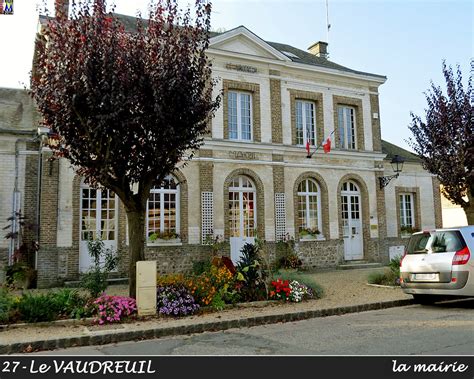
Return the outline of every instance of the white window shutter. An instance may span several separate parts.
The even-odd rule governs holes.
[[[286,230],[286,218],[285,197],[285,193],[275,193],[275,223],[276,241],[280,241],[285,238]]]
[[[213,236],[214,229],[213,222],[213,192],[201,192],[201,210],[202,224],[201,233],[202,243],[206,242],[205,241],[207,236]]]

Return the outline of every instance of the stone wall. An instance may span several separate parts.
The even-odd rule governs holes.
[[[342,238],[337,240],[319,241],[301,241],[295,245],[295,249],[299,258],[302,260],[302,268],[306,269],[325,268],[333,268],[344,261],[344,247]]]
[[[148,247],[146,248],[145,253],[146,260],[157,260],[157,270],[159,274],[167,274],[180,272],[182,273],[191,271],[193,267],[193,263],[205,260],[210,259],[212,252],[210,246],[196,245],[184,245],[178,246],[170,246]],[[226,253],[224,254],[230,256],[230,254]]]

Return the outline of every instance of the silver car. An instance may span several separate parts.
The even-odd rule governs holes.
[[[438,229],[414,233],[411,237],[400,265],[400,281],[401,287],[405,293],[413,295],[416,302],[423,303],[429,303],[445,296],[465,296],[470,297],[474,296],[474,225],[456,228]]]

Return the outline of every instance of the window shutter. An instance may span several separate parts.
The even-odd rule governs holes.
[[[275,193],[275,223],[276,241],[280,241],[285,238],[286,230],[286,220],[285,197],[285,193]]]
[[[213,192],[201,192],[201,207],[202,225],[201,230],[202,236],[202,241],[203,245],[207,236],[213,236],[214,229],[213,224]]]

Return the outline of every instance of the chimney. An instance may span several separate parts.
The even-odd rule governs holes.
[[[328,43],[321,41],[319,41],[308,47],[308,52],[318,57],[324,58],[327,59],[328,57],[327,46],[328,48]]]
[[[59,18],[63,17],[68,18],[69,10],[69,0],[55,0],[55,17]]]

